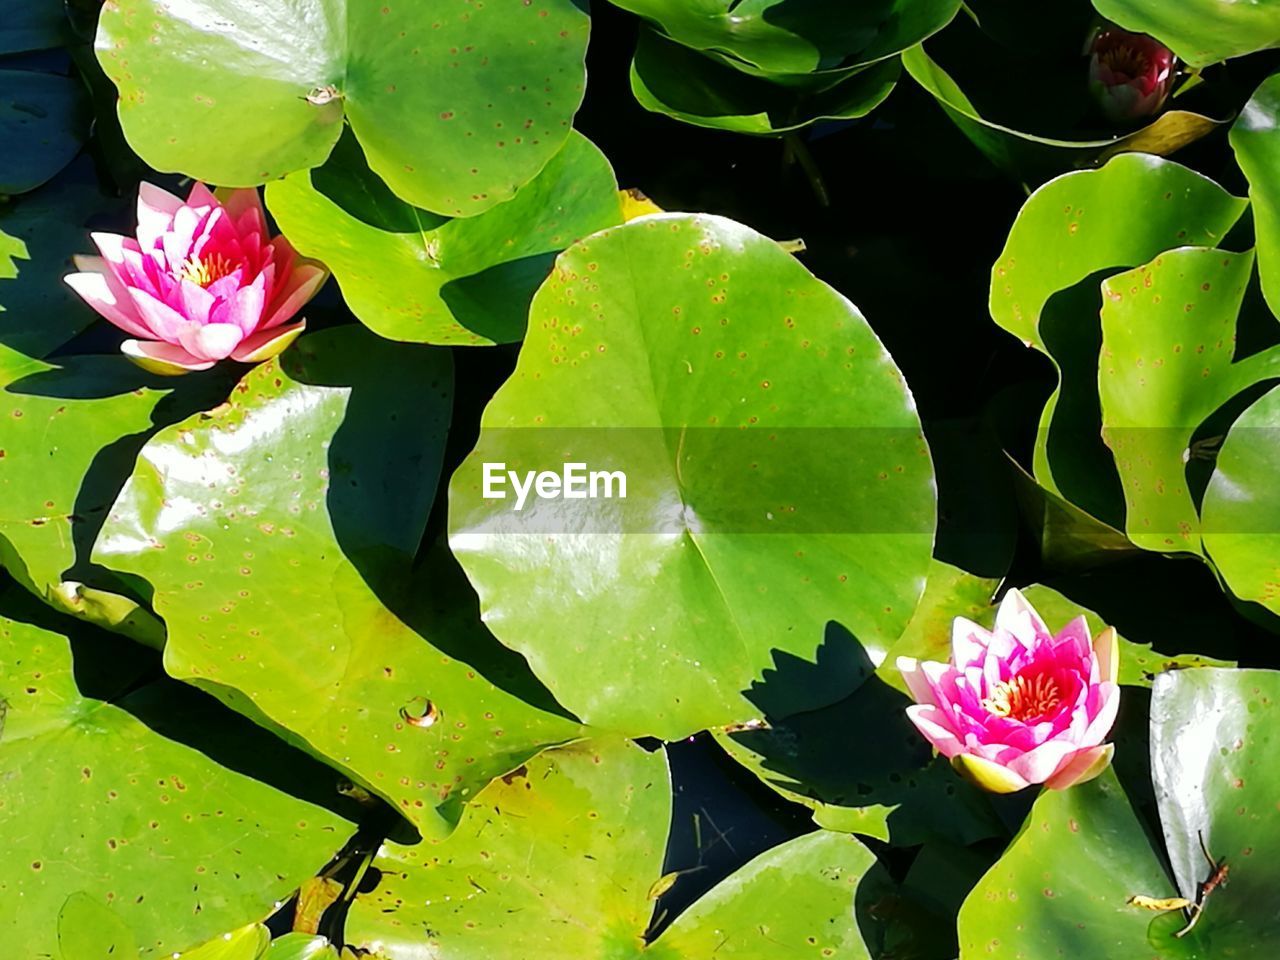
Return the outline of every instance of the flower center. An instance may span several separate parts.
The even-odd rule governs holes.
[[[1024,675],[1017,675],[1006,681],[995,684],[991,689],[989,697],[982,701],[982,706],[994,715],[1025,721],[1042,716],[1056,707],[1062,699],[1057,682],[1051,676],[1042,673],[1030,680]]]
[[[1101,49],[1098,54],[1100,62],[1107,66],[1111,71],[1131,79],[1135,79],[1146,75],[1150,67],[1148,56],[1134,47],[1126,44],[1118,45]]]
[[[188,280],[202,287],[207,287],[212,283],[232,273],[237,265],[222,254],[214,254],[207,258],[193,256],[184,261],[178,271],[179,278]]]

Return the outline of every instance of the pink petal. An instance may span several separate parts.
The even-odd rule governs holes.
[[[150,372],[161,375],[172,376],[179,375],[194,371],[208,369],[214,365],[212,361],[202,361],[192,356],[179,346],[155,341],[126,340],[121,346],[122,352],[137,365]]]
[[[190,321],[180,313],[147,292],[136,288],[129,288],[129,295],[140,317],[155,338],[171,343],[178,343],[179,333]]]
[[[1092,641],[1085,616],[1079,615],[1062,628],[1054,637],[1056,644],[1070,644],[1069,648],[1073,651],[1082,659],[1088,658],[1092,645]]]
[[[1008,765],[1011,770],[1029,783],[1043,783],[1062,765],[1065,760],[1076,752],[1078,748],[1075,744],[1062,740],[1050,740],[1012,760]]]
[[[203,324],[209,322],[211,312],[217,303],[217,298],[204,288],[189,280],[183,279],[177,285],[175,289],[177,303],[173,306],[190,321]]]
[[[184,206],[178,210],[174,217],[172,228],[159,238],[170,267],[176,269],[189,259],[197,232],[202,225],[203,217],[190,207]]]
[[[113,324],[131,335],[147,338],[152,335],[138,316],[127,290],[120,282],[103,259],[98,257],[76,256],[74,262],[81,272],[65,276],[64,281],[99,314]]]
[[[308,263],[299,265],[288,278],[286,284],[276,296],[266,320],[261,325],[261,329],[269,329],[287,321],[303,307],[322,287],[328,275],[325,269],[317,265]]]
[[[948,758],[954,757],[964,750],[964,745],[952,730],[945,713],[937,706],[916,704],[905,709],[908,717],[921,733],[934,747],[939,753]]]
[[[1109,627],[1101,631],[1093,643],[1093,652],[1098,664],[1098,674],[1100,682],[1114,682],[1118,679],[1119,661],[1119,645],[1115,628]]]
[[[184,205],[180,199],[167,191],[147,182],[142,182],[139,187],[137,210],[138,225],[136,235],[139,243],[144,250],[153,248],[159,238],[171,228],[175,214]]]
[[[1002,600],[998,609],[995,624],[997,632],[1003,630],[1018,640],[1025,647],[1032,650],[1040,640],[1051,637],[1049,630],[1038,614],[1017,588],[1008,591]]]
[[[217,197],[242,236],[246,236],[250,232],[263,232],[265,225],[265,217],[259,192],[256,188],[239,188],[217,190]],[[257,231],[246,231],[244,227],[246,214],[256,214]]]
[[[1106,682],[1099,685],[1100,706],[1097,713],[1089,723],[1077,746],[1091,746],[1101,743],[1109,733],[1116,719],[1120,697],[1119,687],[1114,682]]]
[[[213,192],[202,182],[197,181],[193,186],[188,196],[186,204],[191,207],[207,207],[212,206],[217,207],[219,203]]]
[[[1114,752],[1114,744],[1107,744],[1078,751],[1068,759],[1066,763],[1045,782],[1045,786],[1050,789],[1061,790],[1096,778],[1110,765]]]
[[[896,662],[897,667],[903,677],[912,697],[917,704],[930,705],[937,705],[932,686],[922,673],[920,662],[914,658],[899,656]]]
[[[254,363],[261,362],[277,355],[289,346],[305,329],[306,323],[304,319],[295,324],[260,330],[243,341],[231,354],[233,359],[241,362]]]
[[[235,324],[245,337],[258,328],[262,315],[264,303],[264,281],[261,276],[251,285],[240,289],[230,298],[219,303],[216,309],[212,312],[211,320],[216,323]]]
[[[204,325],[190,324],[179,335],[181,345],[193,356],[202,361],[214,361],[224,359],[229,356],[243,338],[243,332],[236,324],[214,322]]]

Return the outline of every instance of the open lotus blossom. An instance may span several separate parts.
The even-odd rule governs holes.
[[[1007,794],[1037,783],[1059,790],[1096,777],[1109,765],[1114,748],[1104,742],[1115,720],[1119,698],[1117,682],[1118,654],[1115,631],[1108,627],[1091,642],[1084,617],[1077,617],[1054,635],[1018,590],[1011,590],[1002,600],[992,632],[961,617],[954,620],[951,663],[921,662],[903,656],[896,661],[916,702],[907,712],[919,731],[967,777],[988,790]]]
[[[1089,86],[1107,118],[1118,123],[1154,115],[1162,108],[1175,78],[1175,55],[1168,48],[1145,34],[1132,33],[1115,28],[1107,28],[1097,33],[1090,46]]]
[[[203,184],[196,183],[185,202],[157,186],[144,182],[139,189],[136,239],[98,232],[91,236],[102,256],[76,256],[77,273],[65,277],[68,285],[102,316],[135,338],[124,341],[122,351],[145,369],[166,375],[204,369],[225,358],[255,363],[278,354],[304,329],[305,321],[287,323],[317,292],[328,276],[321,265],[299,257],[284,237],[270,238],[257,189],[235,189],[219,198]]]

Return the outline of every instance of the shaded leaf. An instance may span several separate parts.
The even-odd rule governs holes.
[[[102,531],[93,556],[106,567],[139,578],[154,591],[153,606],[169,628],[164,663],[169,674],[203,687],[386,799],[429,836],[447,832],[466,795],[543,746],[575,736],[578,725],[522,703],[405,626],[374,591],[392,595],[417,549],[438,478],[452,394],[451,364],[446,352],[385,341],[355,325],[306,336],[289,352],[250,371],[225,406],[161,431],[148,443]]]
[[[510,200],[471,218],[448,220],[400,201],[368,168],[353,136],[344,136],[324,165],[315,170],[298,172],[267,187],[267,203],[291,242],[305,255],[321,260],[333,271],[352,310],[371,330],[392,339],[443,344],[486,344],[518,340],[523,336],[530,298],[550,270],[554,254],[581,237],[622,221],[616,183],[607,160],[588,140],[574,132],[564,149]]]

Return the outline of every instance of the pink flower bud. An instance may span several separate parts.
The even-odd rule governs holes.
[[[136,238],[100,233],[91,235],[102,256],[76,256],[75,263],[80,272],[65,277],[67,284],[103,317],[135,338],[122,343],[122,352],[151,372],[173,375],[208,368],[223,358],[255,363],[280,353],[303,329],[306,321],[286,324],[322,286],[328,274],[320,264],[300,258],[284,237],[270,238],[257,189],[233,189],[220,201],[204,184],[196,183],[185,202],[157,186],[143,182],[139,190]]]
[[[1107,28],[1097,33],[1090,47],[1089,83],[1091,91],[1107,118],[1115,122],[1125,122],[1157,114],[1167,98],[1175,78],[1175,56],[1169,49],[1147,35],[1127,32],[1116,28]]]
[[[960,617],[954,620],[951,663],[945,664],[900,657],[897,664],[916,702],[907,713],[919,731],[967,777],[992,792],[1014,792],[1036,783],[1060,790],[1100,775],[1110,762],[1114,747],[1104,742],[1114,722],[1119,702],[1118,651],[1114,629],[1107,628],[1091,642],[1084,617],[1078,617],[1053,635],[1019,591],[1011,590],[1000,604],[993,632]]]

